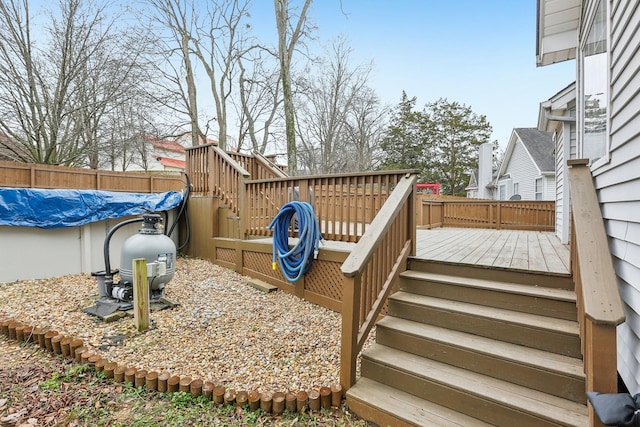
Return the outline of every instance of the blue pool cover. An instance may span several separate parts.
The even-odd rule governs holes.
[[[170,210],[176,207],[181,203],[184,195],[180,192],[169,192],[154,194],[100,191],[96,190],[63,190],[12,188],[0,187],[0,225],[38,227],[47,229],[78,226],[106,219],[141,214],[148,212],[158,212]]]

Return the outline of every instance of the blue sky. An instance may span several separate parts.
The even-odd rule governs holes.
[[[575,80],[575,60],[539,68],[535,64],[536,22],[536,0],[494,0],[490,1],[466,0],[451,1],[419,0],[315,0],[309,15],[317,27],[317,44],[327,43],[340,34],[344,34],[353,50],[353,65],[374,61],[374,68],[369,82],[384,103],[394,105],[399,102],[403,89],[410,96],[416,96],[419,108],[442,97],[466,104],[476,113],[486,115],[494,130],[492,139],[497,139],[504,149],[513,127],[536,127],[539,104]],[[268,0],[254,0],[251,19],[257,32],[266,36],[270,31],[275,38],[275,22],[272,2]]]

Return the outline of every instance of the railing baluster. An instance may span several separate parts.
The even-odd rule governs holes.
[[[341,367],[341,385],[347,390],[355,381],[355,366],[357,355],[381,311],[399,273],[403,269],[415,239],[415,228],[411,229],[407,224],[412,224],[414,192],[416,176],[399,181],[363,235],[361,239],[342,266],[344,276],[343,287],[343,317]],[[365,202],[364,197],[356,194],[356,200],[360,198],[363,207],[371,205]],[[366,185],[367,179],[362,177],[363,192],[366,196]],[[351,184],[348,193],[352,194]],[[356,285],[360,292],[356,293]],[[363,214],[362,219],[367,220]],[[354,324],[357,318],[358,324]]]

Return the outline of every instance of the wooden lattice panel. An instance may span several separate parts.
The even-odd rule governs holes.
[[[219,260],[234,264],[236,263],[235,256],[236,258],[236,250],[234,249],[226,248],[222,248],[218,247],[217,249],[216,247],[216,258]]]
[[[305,289],[311,292],[316,293],[334,299],[338,301],[342,301],[342,280],[343,276],[340,269],[341,265],[339,263],[320,260],[314,260],[311,269],[307,274],[305,278]]]
[[[268,253],[245,251],[243,253],[243,264],[244,268],[255,271],[264,275],[272,277],[283,282],[288,282],[281,271],[279,266],[277,266],[275,272],[272,268],[272,255]]]

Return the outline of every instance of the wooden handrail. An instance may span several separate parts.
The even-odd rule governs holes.
[[[569,161],[569,176],[573,224],[576,240],[575,250],[580,261],[580,275],[584,292],[583,299],[585,315],[595,323],[602,324],[617,325],[624,322],[625,318],[609,248],[603,220],[589,168],[584,162]]]
[[[246,183],[260,183],[282,181],[294,181],[307,178],[319,179],[332,178],[340,178],[363,177],[370,176],[373,174],[380,176],[404,174],[412,174],[417,172],[414,170],[406,169],[408,170],[386,170],[371,172],[346,173],[332,174],[293,177],[289,176],[288,177],[267,179],[255,180],[250,180]]]
[[[253,155],[256,161],[266,169],[270,170],[275,176],[283,178],[290,176],[268,159],[257,151],[253,151]]]
[[[576,291],[582,355],[586,380],[586,391],[594,391],[602,393],[616,393],[618,388],[617,381],[617,335],[616,326],[626,320],[617,285],[617,278],[614,270],[603,221],[592,177],[587,160],[568,160],[568,169],[571,198],[571,214],[572,218],[571,237],[571,269]],[[593,408],[589,406],[590,426],[599,427],[603,425],[594,413]]]
[[[237,162],[216,144],[212,144],[211,149],[215,152],[232,168],[240,175],[244,176],[246,178],[250,178],[250,173],[245,169]]]
[[[378,317],[399,275],[406,267],[407,258],[415,253],[415,210],[414,199],[416,183],[416,174],[408,174],[399,181],[392,193],[377,214],[369,227],[343,264],[341,268],[343,275],[342,320],[340,381],[344,391],[355,383],[357,357],[370,331]]]

